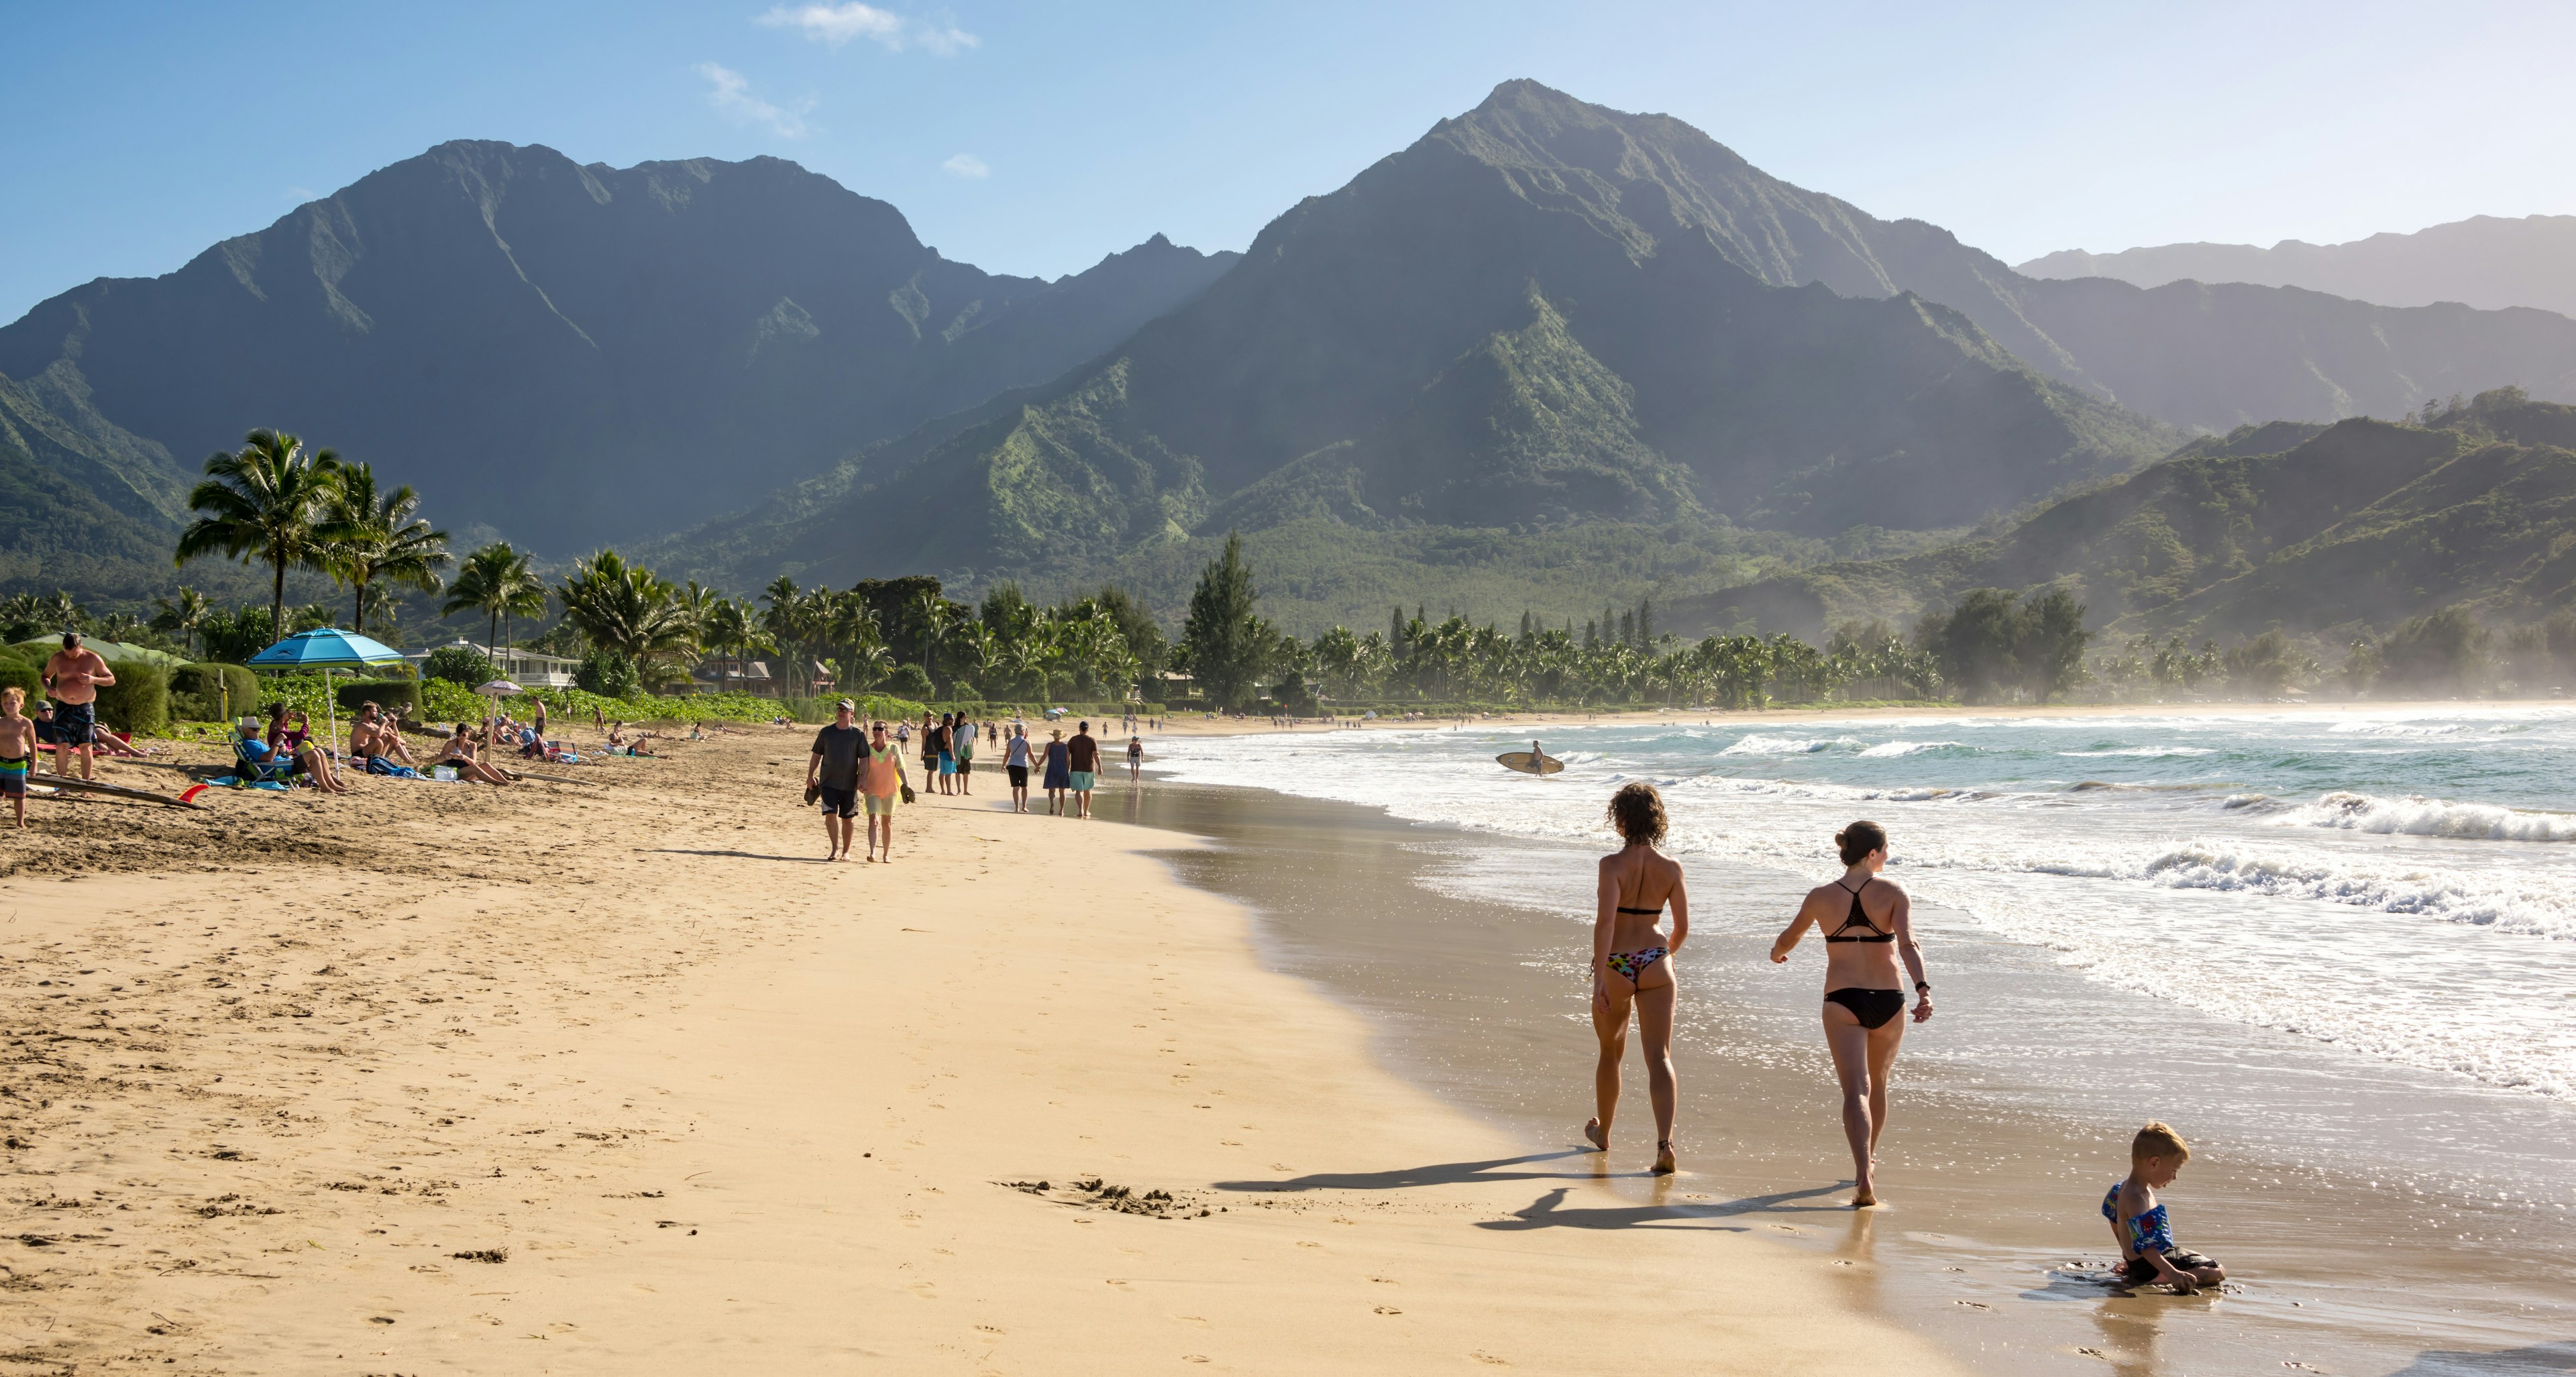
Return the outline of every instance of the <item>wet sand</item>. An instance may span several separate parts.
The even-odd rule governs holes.
[[[1853,1213],[1829,1064],[1816,1028],[1816,953],[1775,969],[1764,957],[1806,879],[1694,869],[1694,935],[1682,958],[1680,1188],[1657,1200],[1632,1192],[1626,1219],[1727,1218],[1866,1268],[1873,1310],[1985,1372],[2057,1372],[2094,1362],[2139,1375],[2227,1371],[2474,1373],[2576,1370],[2576,1308],[2563,1105],[2340,1058],[2294,1036],[2227,1023],[2091,984],[2035,951],[1985,936],[1954,914],[1918,912],[1943,1013],[1908,1036],[1881,1172],[1889,1209]],[[1217,846],[1173,857],[1191,881],[1252,905],[1266,958],[1369,1016],[1388,1064],[1539,1150],[1574,1145],[1589,1104],[1593,1042],[1583,1009],[1588,851],[1395,822],[1375,810],[1238,789],[1152,784],[1117,814],[1214,838]],[[2219,1297],[2123,1296],[2102,1283],[2111,1241],[2095,1210],[2103,1189],[2124,1172],[2127,1133],[2154,1114],[2190,1123],[2202,1151],[2169,1199],[2183,1243],[2218,1255],[2243,1280]],[[1642,1167],[1653,1137],[1633,1056],[1611,1166]],[[1491,874],[1458,885],[1460,869],[1504,866],[1558,909],[1494,903]],[[1555,1224],[1567,1207],[1542,1196],[1522,1208],[1531,1228]],[[2283,1127],[2311,1150],[2282,1152]]]
[[[994,813],[992,799],[926,801],[903,813],[896,866],[822,865],[819,823],[794,801],[811,729],[754,733],[567,772],[592,783],[489,788],[367,779],[347,798],[217,793],[202,813],[98,801],[30,803],[40,830],[0,838],[0,985],[9,998],[0,1069],[0,1357],[24,1373],[1391,1371],[1955,1372],[1960,1365],[1866,1309],[1872,1264],[1773,1246],[1767,1221],[1673,1213],[1630,1161],[1538,1150],[1380,1069],[1365,1020],[1257,959],[1245,910],[1175,879],[1166,831]],[[166,768],[105,766],[121,782],[173,778]]]

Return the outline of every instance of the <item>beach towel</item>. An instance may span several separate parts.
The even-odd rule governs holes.
[[[365,773],[391,777],[416,779],[421,777],[418,771],[410,767],[400,765],[383,756],[370,756],[365,763]]]

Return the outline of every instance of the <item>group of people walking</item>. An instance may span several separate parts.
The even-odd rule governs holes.
[[[1889,1083],[1906,1027],[1932,1019],[1935,1009],[1905,890],[1881,875],[1889,860],[1889,838],[1881,825],[1863,819],[1834,835],[1843,875],[1810,890],[1770,948],[1770,961],[1784,964],[1811,928],[1824,936],[1826,967],[1820,1019],[1840,1086],[1842,1122],[1853,1165],[1853,1208],[1877,1205],[1877,1148],[1889,1116]],[[1688,939],[1690,914],[1683,867],[1659,849],[1669,827],[1661,794],[1648,783],[1632,782],[1614,792],[1606,813],[1624,846],[1599,862],[1596,918],[1590,967],[1592,1023],[1596,1034],[1595,1114],[1582,1129],[1593,1148],[1606,1152],[1621,1097],[1621,1074],[1632,1015],[1640,1034],[1656,1134],[1654,1174],[1678,1170],[1673,1137],[1677,1087],[1671,1052],[1678,989],[1672,959]],[[2161,1282],[2185,1291],[2225,1280],[2225,1271],[2207,1257],[2177,1249],[2157,1189],[2170,1184],[2191,1153],[2179,1134],[2159,1121],[2140,1129],[2132,1143],[2131,1174],[2106,1195],[2101,1208],[2122,1248],[2121,1280],[2128,1285]],[[1658,925],[1668,909],[1673,919],[1669,936]],[[1906,1018],[1908,985],[1916,1001]]]
[[[1025,723],[975,722],[962,712],[934,716],[924,711],[917,742],[924,787],[952,796],[970,796],[974,762],[981,748],[1002,753],[1014,812],[1028,813],[1031,771],[1038,771],[1049,814],[1089,818],[1101,762],[1101,746],[1083,720],[1069,740],[1059,726],[1043,744],[1031,741]],[[825,860],[846,861],[855,817],[863,806],[870,823],[867,862],[890,862],[895,808],[917,796],[902,766],[908,746],[914,745],[912,724],[877,721],[865,732],[858,726],[854,701],[844,698],[837,702],[834,722],[818,731],[810,756],[806,784],[807,804],[821,806],[830,847]],[[1131,782],[1141,779],[1144,750],[1141,737],[1132,735],[1126,748]]]

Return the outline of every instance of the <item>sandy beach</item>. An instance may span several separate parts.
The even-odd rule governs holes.
[[[1183,844],[1170,831],[995,812],[994,799],[933,800],[903,812],[896,865],[822,865],[820,826],[795,800],[811,729],[759,730],[510,789],[365,779],[344,799],[215,793],[202,813],[106,801],[33,801],[37,829],[5,838],[0,975],[11,997],[0,1113],[9,1172],[0,1297],[10,1372],[769,1371],[773,1372],[1542,1371],[1943,1372],[1953,1360],[1871,1314],[1869,1257],[1773,1243],[1799,1225],[1656,1208],[1707,1194],[1692,1174],[1647,1184],[1633,1141],[1610,1159],[1541,1151],[1400,1081],[1372,1059],[1360,1017],[1256,958],[1243,908],[1184,886],[1153,852]],[[166,768],[117,764],[103,778],[167,784]]]

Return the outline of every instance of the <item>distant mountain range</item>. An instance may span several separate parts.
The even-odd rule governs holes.
[[[2093,621],[2124,631],[2185,630],[2218,638],[2276,628],[2298,633],[2391,624],[2439,605],[2465,601],[2516,620],[2535,620],[2576,597],[2576,407],[2531,402],[2499,391],[2421,427],[2356,418],[2331,425],[2274,423],[2203,441],[2127,480],[2051,505],[2005,533],[1899,559],[1837,563],[1663,606],[1666,624],[1679,631],[1746,626],[1819,637],[1837,621],[1879,618],[1901,624],[1976,587],[2066,587],[2088,601]]]
[[[2399,310],[2282,289],[2033,281],[1922,222],[1889,222],[1770,177],[1681,121],[1608,111],[1523,80],[1263,230],[1240,266],[1198,297],[1058,383],[947,419],[666,548],[678,562],[733,583],[775,566],[828,582],[916,567],[1037,578],[1228,530],[1327,529],[1347,552],[1370,548],[1347,533],[1420,527],[1528,531],[1590,520],[1698,520],[1820,535],[1860,526],[1946,528],[2132,468],[2182,443],[2170,420],[2216,428],[2284,416],[2329,420],[2369,408],[2394,415],[2439,392],[2523,380],[2545,395],[2576,395],[2576,322],[2534,311]],[[853,543],[841,535],[863,509],[883,538]]]
[[[857,447],[1081,363],[1206,286],[1235,260],[1152,240],[1060,282],[992,275],[923,246],[897,209],[776,158],[582,166],[548,148],[460,140],[383,169],[252,234],[220,243],[165,278],[98,280],[50,299],[0,332],[0,376],[50,381],[194,469],[257,425],[289,429],[422,490],[430,514],[450,524],[485,523],[555,553],[672,530],[817,472]]]
[[[2406,234],[2386,233],[2330,246],[2285,239],[2267,249],[2249,244],[2190,243],[2136,248],[2102,255],[2067,249],[2017,265],[2020,274],[2038,279],[2113,278],[2149,289],[2180,281],[2297,287],[2367,302],[2404,307],[2453,302],[2484,309],[2530,307],[2576,318],[2576,215],[2535,215],[2521,218],[2475,217]]]
[[[1289,208],[1242,254],[1203,254],[1156,239],[1059,282],[989,275],[922,246],[898,211],[778,159],[580,166],[546,148],[454,142],[388,168],[155,280],[100,280],[46,301],[0,336],[0,589],[84,580],[124,589],[150,571],[82,564],[49,533],[97,519],[65,482],[132,526],[136,550],[165,538],[197,463],[253,425],[284,425],[421,489],[431,516],[560,555],[615,541],[665,572],[747,592],[783,571],[806,583],[928,571],[968,588],[1010,576],[1046,591],[1114,575],[1173,612],[1210,540],[1244,530],[1292,630],[1441,592],[1491,616],[1516,600],[1552,617],[1641,591],[1685,599],[1840,552],[1928,595],[1984,554],[1927,546],[2145,470],[2205,432],[2407,414],[2429,398],[2518,384],[2539,400],[2576,400],[2576,320],[2540,310],[2374,304],[2290,286],[2033,278],[1921,221],[1887,221],[1772,177],[1678,119],[1613,111],[1518,80],[1332,191]]]

